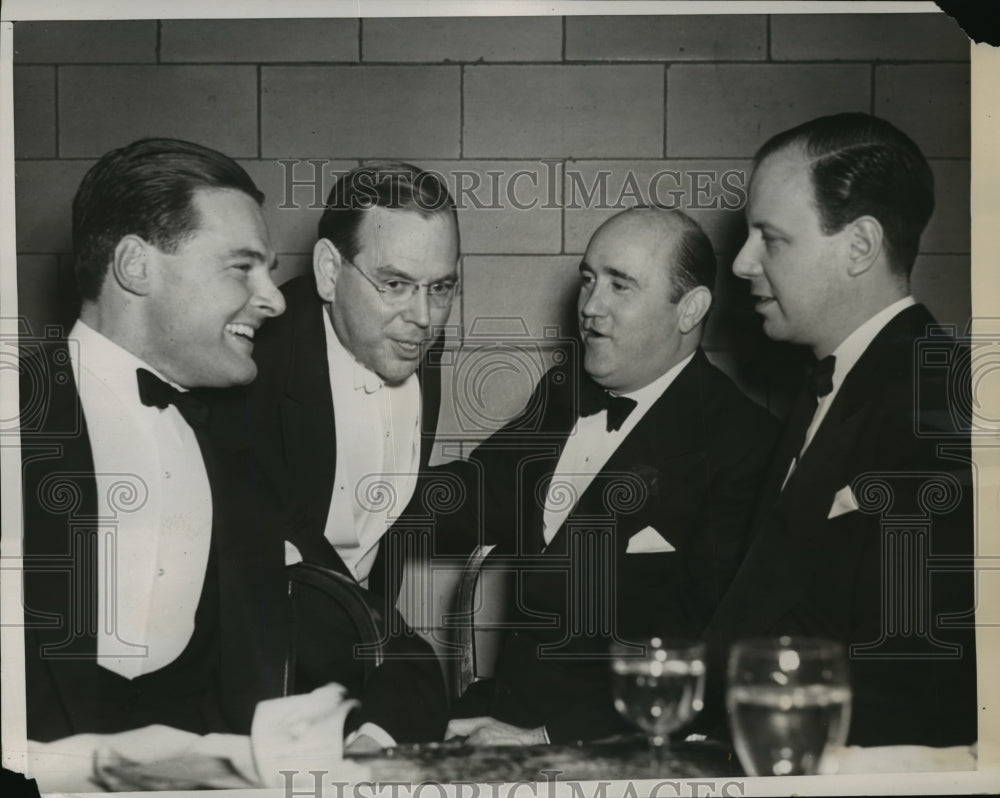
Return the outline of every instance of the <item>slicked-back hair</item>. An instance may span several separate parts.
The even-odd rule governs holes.
[[[437,174],[404,162],[386,160],[372,162],[351,170],[336,181],[331,190],[318,226],[318,237],[331,241],[343,257],[353,261],[360,248],[358,232],[366,212],[375,206],[393,210],[404,210],[416,212],[426,219],[438,213],[450,213],[457,223],[457,215],[455,203],[445,184]]]
[[[699,286],[704,286],[714,292],[717,267],[717,260],[710,240],[699,224],[686,214],[675,209],[672,213],[681,224],[683,229],[672,257],[671,290],[670,303],[676,303],[689,291]]]
[[[920,238],[934,210],[934,178],[926,159],[915,143],[904,133],[888,122],[872,115],[858,112],[840,114],[818,118],[778,134],[766,142],[754,157],[754,168],[770,155],[790,148],[798,148],[810,162],[810,174],[816,206],[825,235],[836,233],[861,216],[869,215],[878,220],[883,229],[889,263],[895,273],[908,277],[918,254]]]
[[[73,203],[73,241],[76,279],[83,299],[94,301],[98,299],[117,245],[125,235],[136,235],[165,252],[173,253],[182,242],[199,228],[201,221],[192,200],[197,189],[234,189],[249,195],[260,205],[264,197],[245,170],[228,157],[207,147],[177,139],[151,138],[140,140],[106,154],[87,172],[76,193]]]

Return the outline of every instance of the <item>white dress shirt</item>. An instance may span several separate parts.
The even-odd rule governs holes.
[[[416,373],[397,386],[386,385],[379,376],[356,361],[338,339],[328,314],[323,313],[334,411],[337,453],[334,487],[324,533],[359,583],[365,588],[380,540],[411,499],[416,485],[420,459],[420,390]]]
[[[622,395],[633,400],[637,403],[618,430],[607,431],[607,410],[602,410],[592,415],[579,417],[564,446],[548,489],[543,516],[545,544],[549,544],[596,475],[600,472],[618,447],[654,403],[665,391],[683,369],[694,358],[691,354],[648,385],[634,392]]]
[[[835,363],[832,379],[832,391],[819,399],[815,413],[806,434],[802,452],[806,450],[827,413],[847,375],[882,329],[903,310],[917,304],[911,295],[897,301],[883,309],[853,331],[834,351]]]
[[[99,624],[97,646],[98,664],[128,679],[160,669],[178,657],[190,640],[207,567],[211,539],[212,503],[208,478],[195,434],[174,406],[161,409],[141,404],[135,370],[143,367],[163,379],[153,368],[79,320],[69,335],[72,366],[89,435],[94,464],[101,534],[98,599]]]
[[[913,296],[907,296],[893,303],[877,313],[849,334],[832,353],[835,358],[834,371],[832,377],[832,390],[824,396],[819,398],[815,412],[806,433],[802,447],[797,457],[793,458],[782,484],[784,488],[819,428],[847,375],[882,329],[903,310],[916,304]]]

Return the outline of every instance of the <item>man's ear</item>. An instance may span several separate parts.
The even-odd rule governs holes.
[[[851,223],[846,231],[847,235],[846,244],[848,251],[847,272],[849,276],[856,277],[868,271],[882,253],[884,246],[884,234],[882,226],[878,220],[871,216],[862,216]]]
[[[123,237],[118,243],[113,253],[111,265],[111,272],[115,281],[123,290],[136,295],[147,295],[151,288],[152,269],[150,247],[148,243],[138,236],[130,234]]]
[[[314,245],[313,256],[313,270],[318,293],[325,302],[332,302],[335,296],[336,284],[344,264],[344,260],[340,252],[329,239],[322,238]]]
[[[678,303],[678,328],[683,335],[692,331],[702,322],[712,303],[712,293],[706,286],[697,286],[686,293]]]

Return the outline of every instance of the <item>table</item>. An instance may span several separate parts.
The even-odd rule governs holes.
[[[682,778],[739,777],[744,773],[729,746],[707,741],[677,743],[656,754],[642,736],[628,736],[604,742],[569,745],[546,745],[515,747],[473,747],[451,742],[400,746],[387,753],[354,757],[355,763],[367,767],[376,781],[417,783],[431,781],[439,783],[460,782],[528,782]]]

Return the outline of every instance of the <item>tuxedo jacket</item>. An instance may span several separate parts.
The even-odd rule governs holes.
[[[250,387],[247,405],[239,411],[247,415],[253,448],[293,515],[288,531],[290,541],[296,545],[305,560],[353,576],[324,535],[333,490],[337,461],[336,430],[323,316],[325,306],[316,291],[311,275],[292,279],[282,287],[288,307],[284,315],[268,322],[259,333],[255,345],[255,358],[259,367],[258,377]],[[437,425],[441,391],[440,342],[432,346],[418,369],[421,396],[420,471],[427,467]],[[390,607],[396,603],[402,579],[403,525],[394,526],[383,538],[369,576],[369,590],[382,596]]]
[[[446,721],[443,680],[421,640],[397,635],[389,648],[391,659],[365,680],[364,666],[354,655],[353,623],[346,611],[306,596],[293,619],[285,567],[285,515],[282,503],[244,436],[233,423],[228,403],[216,404],[218,391],[202,392],[212,411],[206,427],[194,427],[209,478],[213,509],[211,549],[191,641],[174,663],[129,681],[96,663],[98,559],[102,535],[113,529],[113,519],[99,518],[92,451],[65,340],[48,340],[22,347],[21,383],[26,673],[28,736],[41,742],[83,732],[110,733],[157,723],[202,734],[213,732],[248,734],[257,702],[336,681],[362,700],[362,707],[348,719],[347,731],[365,722],[377,723],[401,743],[440,738]],[[387,628],[404,626],[401,618],[377,596],[358,592]],[[412,692],[403,703],[393,699],[401,678]],[[405,658],[415,654],[425,658],[411,666]],[[287,671],[289,660],[297,664],[294,674]]]
[[[82,732],[109,733],[158,722],[199,733],[218,732],[249,733],[254,707],[258,700],[282,695],[287,624],[282,544],[276,529],[254,511],[267,499],[267,486],[254,478],[254,469],[242,455],[214,442],[208,429],[195,429],[211,487],[213,512],[210,554],[191,642],[174,663],[129,681],[96,663],[98,616],[98,558],[103,550],[102,537],[114,538],[115,518],[100,516],[91,446],[65,339],[21,342],[21,417],[27,736],[42,742]],[[112,505],[129,503],[129,489],[124,487]]]
[[[608,651],[610,641],[662,636],[698,639],[745,552],[746,535],[760,480],[778,427],[771,415],[750,400],[699,351],[624,439],[579,499],[547,547],[543,537],[543,513],[549,485],[565,443],[576,422],[577,376],[557,367],[540,381],[527,406],[539,421],[530,425],[520,416],[478,448],[471,459],[470,495],[482,495],[480,521],[485,541],[499,544],[490,556],[513,555],[520,582],[512,609],[514,626],[505,634],[492,682],[475,683],[455,710],[458,715],[487,714],[522,727],[544,726],[552,742],[597,738],[629,729],[613,708]],[[630,539],[650,527],[674,549],[652,553],[628,552]]]
[[[334,483],[337,458],[336,430],[323,318],[324,309],[311,276],[303,276],[282,285],[288,308],[283,316],[268,321],[257,334],[254,346],[259,375],[249,388],[227,392],[216,409],[227,415],[231,436],[242,441],[261,468],[261,477],[278,496],[280,537],[294,544],[304,561],[353,576],[324,534]],[[331,680],[344,684],[361,699],[362,708],[349,725],[370,720],[385,729],[400,743],[441,739],[447,722],[447,699],[441,669],[431,647],[407,625],[395,608],[402,578],[405,530],[399,524],[382,538],[370,573],[368,590],[357,586],[357,593],[385,624],[386,659],[362,688],[363,664],[353,655],[357,632],[349,617],[335,608],[314,608],[299,619],[302,632],[297,642],[295,691],[299,693]],[[434,349],[423,362],[419,375],[422,401],[421,467],[427,465],[436,427],[440,395],[439,354]]]
[[[707,719],[721,720],[723,672],[728,648],[739,638],[788,634],[841,640],[849,652],[853,705],[849,742],[862,745],[910,744],[947,745],[969,743],[976,738],[975,640],[972,627],[974,599],[970,556],[973,552],[972,496],[967,423],[955,416],[969,390],[968,355],[946,336],[927,334],[934,320],[922,305],[903,310],[880,332],[849,373],[783,491],[781,485],[793,454],[787,441],[779,442],[763,491],[752,544],[736,578],[709,625],[708,636],[713,651]]]

